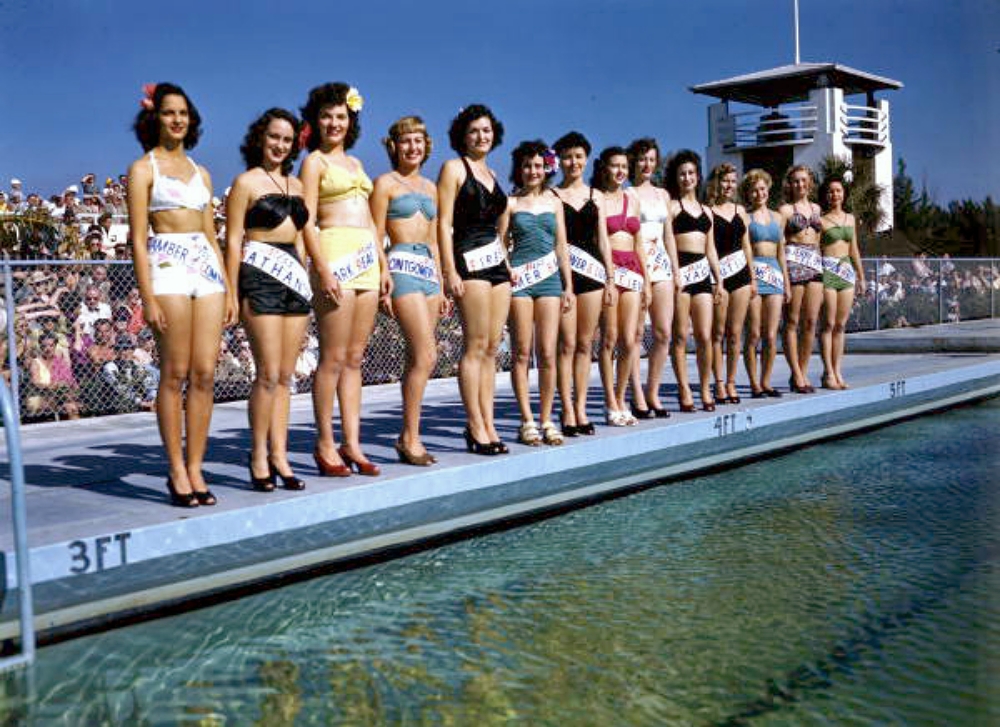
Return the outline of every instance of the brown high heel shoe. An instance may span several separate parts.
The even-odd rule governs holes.
[[[351,469],[345,463],[336,464],[332,463],[327,460],[320,454],[317,448],[313,453],[313,457],[320,475],[334,477],[348,477],[351,473]]]
[[[345,463],[349,470],[356,470],[358,474],[369,476],[376,476],[380,475],[380,467],[369,461],[362,461],[355,459],[347,452],[346,445],[342,445],[338,449],[338,453]]]
[[[435,457],[426,451],[422,454],[416,454],[407,449],[401,440],[397,440],[394,446],[401,462],[412,465],[419,466],[429,466],[437,461]]]

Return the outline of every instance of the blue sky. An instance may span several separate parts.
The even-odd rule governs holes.
[[[0,103],[0,187],[17,175],[29,190],[52,194],[91,170],[101,178],[123,172],[140,151],[130,129],[144,82],[171,80],[186,88],[204,117],[204,136],[192,155],[208,167],[219,191],[241,170],[238,148],[248,123],[263,109],[276,105],[298,110],[311,86],[333,79],[355,84],[367,100],[356,152],[373,176],[387,167],[379,140],[397,116],[417,112],[427,120],[438,147],[426,170],[432,177],[448,155],[446,129],[457,109],[477,100],[491,105],[507,127],[507,138],[490,162],[506,178],[510,151],[518,140],[541,137],[550,142],[571,127],[585,132],[597,149],[648,134],[657,138],[665,151],[688,147],[704,152],[708,98],[688,92],[691,85],[790,63],[793,59],[792,0],[507,0],[501,3],[388,0],[310,3],[248,0],[237,4],[180,0],[163,5],[95,0],[25,0],[2,3]],[[904,82],[903,90],[880,94],[890,101],[895,152],[938,201],[1000,194],[1000,8],[997,0],[800,0],[802,61],[834,61]]]

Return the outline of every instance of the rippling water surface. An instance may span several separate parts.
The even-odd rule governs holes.
[[[374,566],[293,585],[212,608],[45,648],[34,670],[35,697],[26,698],[23,676],[0,681],[0,724],[421,724],[682,725],[1000,724],[1000,399],[709,476],[667,485],[503,533],[488,535]]]

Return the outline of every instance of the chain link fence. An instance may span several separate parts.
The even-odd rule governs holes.
[[[146,411],[153,409],[159,378],[159,363],[152,333],[145,323],[130,261],[35,261],[1,261],[5,303],[1,310],[3,374],[11,384],[24,422]],[[1000,289],[1000,261],[993,259],[961,259],[884,258],[864,261],[869,291],[856,299],[847,330],[856,331],[995,317]],[[215,396],[219,402],[247,399],[256,372],[245,330],[239,324],[224,332],[216,369]],[[362,367],[364,384],[383,384],[400,380],[407,346],[395,320],[379,312]],[[434,377],[455,377],[463,348],[461,326],[457,311],[441,319],[437,332],[438,359]],[[319,354],[318,336],[312,319],[298,359],[293,384],[295,393],[310,392]],[[506,335],[499,354],[498,367],[508,371],[511,360],[509,339]],[[647,327],[645,349],[653,339]]]

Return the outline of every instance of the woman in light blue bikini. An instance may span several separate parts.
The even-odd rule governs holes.
[[[391,294],[383,297],[383,306],[399,323],[407,343],[406,365],[401,383],[403,407],[403,429],[395,445],[400,461],[411,465],[429,466],[438,460],[426,450],[420,439],[420,421],[422,401],[427,382],[437,361],[436,327],[438,319],[446,310],[446,300],[441,294],[441,277],[436,231],[437,189],[434,183],[420,174],[422,166],[431,153],[432,144],[423,120],[415,116],[406,116],[393,123],[383,141],[394,171],[377,177],[370,203],[378,240],[389,238],[391,245],[387,255],[387,262],[392,281]]]
[[[745,175],[741,188],[741,193],[749,211],[748,231],[753,251],[753,265],[758,295],[750,299],[747,322],[748,330],[744,361],[750,383],[752,398],[780,397],[781,393],[770,384],[777,348],[777,339],[783,304],[791,299],[791,295],[784,250],[784,233],[782,218],[767,206],[772,179],[768,173],[759,169],[752,169]],[[762,363],[759,375],[757,368],[757,345],[764,339],[761,353]]]

